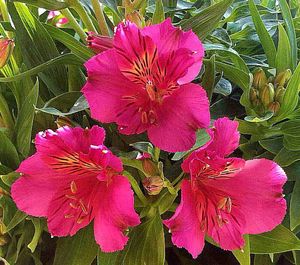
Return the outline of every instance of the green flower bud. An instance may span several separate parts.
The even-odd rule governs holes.
[[[285,88],[281,86],[280,86],[276,89],[275,96],[275,100],[279,102],[280,103],[282,103],[285,92]]]
[[[11,39],[2,37],[1,39],[0,37],[0,68],[4,67],[9,59],[13,51],[14,45],[14,41]]]
[[[276,114],[279,110],[280,108],[280,103],[276,101],[272,102],[271,102],[268,108],[269,110]]]
[[[252,103],[253,107],[259,106],[258,105],[260,101],[258,95],[259,97],[259,91],[256,89],[252,87],[250,90],[250,102]]]
[[[274,83],[276,87],[281,86],[285,87],[290,79],[292,75],[292,73],[290,69],[288,69],[284,71],[279,73],[275,78],[275,79]]]
[[[159,176],[154,176],[152,177],[147,177],[143,179],[142,183],[144,187],[147,191],[149,195],[155,195],[159,194],[161,190],[162,190],[164,186],[164,182],[162,178]]]
[[[268,80],[264,71],[262,68],[257,68],[259,69],[256,69],[253,75],[253,85],[256,89],[260,90],[262,88],[267,84]]]
[[[270,103],[274,101],[274,95],[275,93],[273,84],[269,83],[270,84],[265,85],[261,91],[260,94],[260,98],[264,107],[266,108],[268,107]]]

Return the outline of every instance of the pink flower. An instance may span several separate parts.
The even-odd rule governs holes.
[[[62,236],[73,235],[80,229],[86,226],[94,219],[94,232],[96,241],[104,252],[110,252],[123,249],[128,239],[123,233],[129,226],[137,226],[140,222],[139,217],[134,209],[134,197],[128,179],[120,174],[123,170],[121,160],[112,154],[103,144],[105,133],[102,128],[95,126],[90,129],[72,128],[66,126],[59,128],[56,132],[48,130],[37,135],[35,141],[37,151],[34,155],[23,161],[17,171],[23,174],[12,186],[12,196],[19,209],[30,215],[47,218],[49,232],[54,236]]]
[[[90,59],[85,65],[88,71],[88,81],[82,90],[90,105],[92,117],[104,123],[116,122],[119,126],[119,131],[124,134],[138,134],[147,131],[150,141],[161,149],[172,152],[187,150],[192,147],[196,139],[196,129],[208,127],[210,119],[209,110],[209,103],[205,91],[198,85],[190,83],[198,73],[201,67],[204,54],[204,49],[198,38],[192,31],[186,32],[172,26],[171,20],[167,19],[163,23],[139,29],[136,25],[128,21],[118,25],[114,38],[114,47]]]
[[[222,118],[214,122],[215,129],[208,130],[213,139],[205,146],[195,151],[183,162],[182,167],[185,172],[190,174],[190,178],[183,180],[181,188],[181,202],[172,218],[163,222],[172,231],[172,241],[176,246],[186,248],[195,259],[201,252],[204,246],[204,239],[206,234],[219,244],[222,249],[229,250],[240,249],[244,246],[243,234],[257,234],[271,230],[281,222],[286,212],[286,202],[283,198],[282,191],[283,184],[287,181],[284,171],[275,162],[265,159],[257,159],[246,161],[242,159],[233,157],[225,158],[238,147],[239,139],[239,134],[237,130],[238,123],[227,118]]]
[[[112,37],[99,35],[93,32],[88,32],[87,43],[89,48],[93,50],[96,53],[100,53],[112,48],[113,48],[113,39]]]
[[[56,27],[61,27],[69,22],[67,18],[61,15],[62,14],[58,11],[50,11],[48,15],[47,20],[52,20]]]

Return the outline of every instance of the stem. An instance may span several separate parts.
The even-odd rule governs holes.
[[[72,8],[76,11],[82,20],[84,24],[88,31],[97,32],[97,31],[92,22],[92,21],[89,16],[85,9],[78,0],[72,0],[71,3]]]
[[[159,161],[160,151],[161,150],[157,147],[154,147],[154,150],[153,155],[154,155],[153,159],[157,162]]]
[[[172,185],[174,186],[181,180],[185,173],[183,171],[174,181],[173,179]]]
[[[0,9],[3,19],[3,21],[8,22],[10,22],[10,18],[8,10],[6,4],[5,0],[0,0]],[[6,33],[9,38],[12,38],[12,33],[7,31]]]
[[[99,1],[100,0],[91,0],[92,5],[94,10],[97,21],[98,21],[100,30],[102,35],[109,36],[109,31],[105,18],[102,7]]]
[[[124,170],[123,174],[126,175],[126,176],[130,182],[131,185],[133,189],[137,196],[140,200],[144,206],[148,205],[148,201],[146,197],[145,197],[138,184],[134,177],[129,173],[125,171]]]
[[[0,96],[0,114],[2,118],[4,124],[6,128],[8,128],[10,132],[12,132],[14,127],[14,122],[10,112],[9,108],[5,99],[2,95],[1,93]]]
[[[60,11],[68,20],[69,24],[75,31],[79,36],[81,40],[85,43],[86,43],[86,39],[87,35],[86,34],[76,20],[72,14],[69,10],[70,9],[64,9]]]

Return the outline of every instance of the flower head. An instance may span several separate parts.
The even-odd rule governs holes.
[[[32,156],[23,161],[17,171],[23,174],[12,186],[12,196],[19,209],[30,215],[47,218],[49,232],[54,236],[62,236],[73,235],[80,229],[86,226],[94,219],[94,230],[96,242],[100,245],[102,251],[108,252],[122,250],[128,239],[123,233],[129,226],[137,226],[140,222],[139,217],[134,210],[134,199],[130,184],[126,177],[120,175],[123,169],[120,159],[115,156],[103,144],[105,134],[102,128],[95,126],[90,129],[72,128],[64,126],[55,131],[48,130],[37,135],[35,141],[37,152]]]
[[[69,22],[67,18],[62,15],[59,11],[50,11],[48,15],[47,20],[51,21],[56,27],[61,27],[63,26]]]
[[[182,194],[180,204],[172,218],[163,222],[172,231],[172,240],[175,245],[186,248],[195,258],[200,254],[204,246],[204,238],[206,234],[219,244],[222,249],[229,250],[240,249],[244,246],[243,234],[257,234],[271,230],[281,222],[286,212],[286,203],[282,194],[282,187],[286,180],[285,172],[275,162],[265,159],[257,159],[246,161],[242,159],[228,156],[238,147],[239,139],[239,134],[237,130],[238,123],[225,118],[215,120],[214,128],[209,130],[212,140],[203,147],[193,152],[182,164],[183,170],[190,175],[189,179],[183,180],[181,188]]]
[[[134,24],[128,21],[119,24],[116,30],[113,42],[113,48],[95,56],[85,64],[88,71],[88,80],[82,91],[89,102],[92,116],[102,122],[116,122],[119,127],[119,131],[124,134],[137,134],[147,131],[150,141],[163,150],[173,152],[187,150],[192,147],[196,139],[196,129],[207,127],[210,119],[208,99],[204,90],[198,85],[190,83],[198,73],[201,67],[204,54],[204,49],[198,38],[192,31],[186,32],[172,26],[170,18],[162,23],[140,29]]]

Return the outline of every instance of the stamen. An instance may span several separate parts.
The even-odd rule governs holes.
[[[69,199],[76,200],[77,200],[75,196],[74,195],[70,195],[66,194],[65,197]]]
[[[72,203],[69,203],[70,207],[74,209],[78,209],[79,207],[80,206],[73,204],[75,203],[70,202]]]
[[[70,185],[71,191],[73,194],[77,193],[77,189],[78,191],[75,181],[72,181]]]
[[[141,116],[141,120],[143,124],[147,124],[148,122],[148,116],[146,112],[144,111],[143,111]]]
[[[221,216],[222,215],[216,215],[216,220],[220,228],[221,227],[222,227],[224,223],[223,224],[223,220]]]
[[[146,84],[146,90],[150,99],[150,100],[154,101],[156,97],[154,89],[154,87],[151,81],[148,80]]]
[[[88,213],[87,209],[82,200],[81,198],[79,201],[79,203],[80,207],[83,213],[87,215]]]
[[[74,218],[74,215],[70,214],[68,214],[64,216],[66,219]]]
[[[230,213],[232,209],[232,201],[230,197],[227,197],[226,204],[226,209],[227,213]]]
[[[83,216],[82,216],[77,219],[77,223],[80,224],[82,223],[85,217]]]

